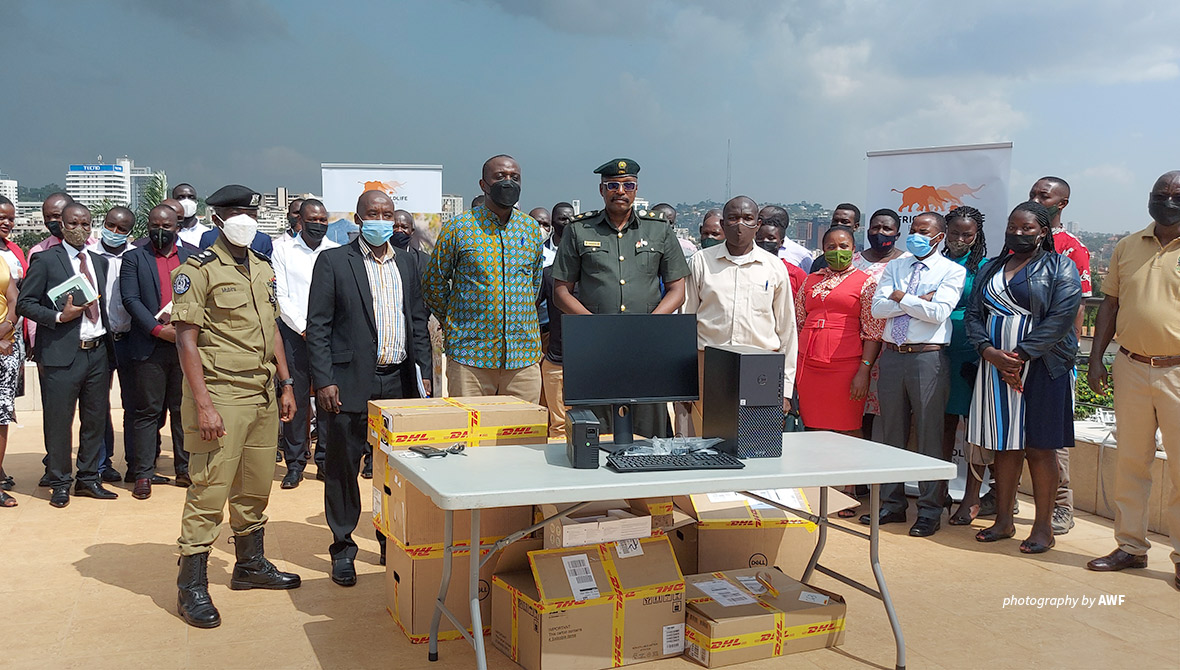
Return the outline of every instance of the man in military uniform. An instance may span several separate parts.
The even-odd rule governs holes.
[[[600,193],[604,201],[604,209],[579,214],[565,229],[553,267],[554,299],[563,312],[570,314],[614,314],[627,312],[669,314],[681,307],[685,297],[685,279],[690,273],[678,240],[662,214],[632,207],[637,194],[639,165],[631,159],[614,159],[593,170],[600,175]],[[632,428],[636,434],[651,437],[670,437],[671,429],[666,404],[635,405]],[[575,283],[578,287],[578,296],[572,293]]]
[[[281,421],[290,421],[296,407],[281,337],[276,324],[275,274],[265,259],[248,248],[257,230],[258,192],[233,184],[218,190],[206,199],[221,233],[211,248],[191,257],[173,272],[171,321],[176,327],[176,342],[185,380],[181,411],[192,484],[188,490],[181,523],[178,610],[188,624],[206,629],[220,625],[220,617],[207,592],[207,556],[218,535],[227,499],[237,558],[230,582],[230,589],[290,589],[300,586],[300,576],[280,571],[264,557],[263,525],[274,472],[274,441]],[[276,371],[282,397],[276,398]]]

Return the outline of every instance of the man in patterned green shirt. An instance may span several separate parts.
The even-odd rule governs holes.
[[[541,356],[539,328],[535,301],[541,281],[543,236],[538,223],[515,208],[520,195],[521,171],[516,161],[508,155],[498,155],[485,162],[479,184],[486,201],[444,225],[422,280],[425,302],[443,326],[447,364],[448,395],[457,396],[512,395],[533,403],[540,401],[541,383],[539,364]]]
[[[632,207],[637,194],[639,165],[631,159],[614,159],[593,171],[600,176],[600,192],[605,204],[604,209],[580,214],[566,228],[553,266],[554,300],[563,312],[571,314],[672,313],[682,305],[685,297],[685,279],[690,273],[678,240],[662,214]],[[648,437],[669,437],[671,430],[666,404],[636,405],[633,420],[634,433]],[[576,298],[571,292],[576,283],[579,292]],[[598,410],[600,420],[606,417]]]

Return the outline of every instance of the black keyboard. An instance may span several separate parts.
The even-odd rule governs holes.
[[[607,465],[619,473],[685,470],[739,469],[744,468],[744,463],[735,457],[725,453],[710,454],[702,453],[692,453],[681,455],[631,455],[611,454],[607,456]]]

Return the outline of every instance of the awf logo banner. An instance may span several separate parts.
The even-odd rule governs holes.
[[[902,231],[904,236],[913,217],[925,212],[936,212],[946,215],[950,210],[962,205],[971,206],[981,211],[986,218],[985,233],[996,249],[988,249],[993,254],[999,251],[1009,211],[1008,194],[1012,143],[1002,143],[869,152],[867,156],[867,198],[864,213],[866,217],[878,208],[889,208],[899,212],[902,218]]]
[[[442,212],[442,167],[437,165],[355,164],[321,163],[323,202],[330,213],[353,213],[358,197],[367,190],[381,190],[389,195],[397,208],[416,214],[436,214]]]

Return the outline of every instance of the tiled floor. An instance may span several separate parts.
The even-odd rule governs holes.
[[[233,556],[224,531],[210,562],[211,593],[225,621],[218,630],[188,628],[175,614],[176,539],[183,492],[172,486],[156,487],[150,501],[132,500],[128,486],[120,484],[116,502],[75,498],[65,510],[50,508],[45,490],[35,488],[43,452],[39,412],[22,412],[22,425],[12,427],[5,469],[16,478],[19,507],[0,511],[0,668],[393,668],[406,670],[473,667],[473,653],[461,642],[443,642],[440,663],[427,663],[425,647],[408,644],[382,607],[383,581],[371,532],[362,531],[358,586],[344,590],[329,581],[326,551],[330,538],[324,520],[321,484],[312,478],[291,492],[277,488],[282,471],[277,468],[266,535],[268,554],[279,566],[302,574],[303,588],[286,592],[229,592],[227,584]],[[1038,557],[1020,556],[1016,539],[985,546],[972,541],[972,529],[947,527],[930,539],[909,538],[900,524],[885,527],[881,558],[906,636],[910,668],[1180,668],[1180,593],[1172,586],[1168,539],[1153,535],[1149,569],[1104,575],[1088,572],[1081,567],[1090,558],[1113,549],[1109,521],[1085,515],[1051,552]],[[815,583],[846,596],[849,605],[846,643],[841,649],[812,652],[743,666],[763,670],[786,668],[893,668],[893,641],[880,603],[822,575]],[[833,532],[823,562],[865,582],[873,580],[867,566],[867,543]],[[1095,597],[1107,594],[1126,596],[1122,605],[1069,609],[1003,606],[1005,597]],[[647,664],[651,670],[698,667],[680,658]],[[491,668],[510,668],[514,665],[495,651],[488,651]],[[1026,533],[1032,506],[1025,503],[1020,532]]]

